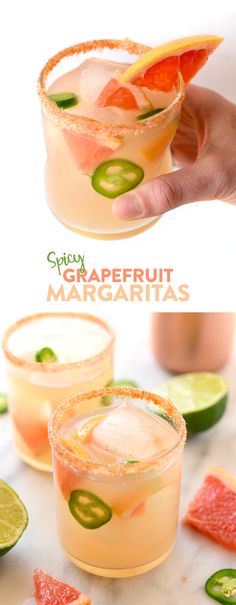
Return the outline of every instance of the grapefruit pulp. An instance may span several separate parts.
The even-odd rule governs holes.
[[[191,526],[225,547],[236,550],[236,479],[228,473],[218,468],[210,468],[208,473],[205,478],[202,485],[191,502],[183,519],[183,523]]]
[[[34,573],[34,577],[35,597],[38,605],[68,605],[74,603],[74,605],[91,605],[91,599],[76,589],[51,576],[39,569],[36,569]]]

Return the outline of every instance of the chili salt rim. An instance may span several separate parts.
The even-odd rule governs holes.
[[[175,99],[161,112],[139,122],[132,122],[121,124],[112,125],[107,123],[102,123],[94,119],[68,113],[66,110],[59,107],[47,96],[46,87],[47,78],[50,73],[59,63],[63,58],[93,50],[114,49],[121,49],[131,54],[136,54],[140,55],[150,50],[150,47],[132,41],[128,39],[119,40],[111,39],[103,39],[84,42],[67,48],[59,52],[50,58],[40,73],[37,86],[40,100],[42,106],[55,125],[63,129],[71,130],[76,133],[80,133],[107,138],[126,135],[130,134],[137,135],[154,126],[161,125],[174,113],[180,108],[185,94],[185,85],[181,74],[179,71],[179,85]]]
[[[67,370],[79,369],[85,367],[94,365],[104,358],[110,351],[112,354],[115,338],[114,331],[105,321],[98,317],[90,314],[70,312],[46,312],[44,313],[39,313],[28,316],[19,320],[10,326],[4,333],[2,341],[2,348],[5,356],[10,362],[16,366],[34,371],[44,372],[49,373]],[[52,317],[50,318],[62,318],[81,319],[86,321],[90,321],[104,328],[110,337],[108,343],[103,350],[99,353],[86,359],[75,362],[59,363],[55,363],[29,361],[15,355],[9,350],[8,341],[12,334],[20,328],[30,322]]]
[[[53,452],[61,463],[95,475],[102,474],[116,476],[122,476],[128,474],[133,474],[146,472],[160,468],[163,464],[168,462],[175,452],[182,449],[186,440],[186,425],[183,416],[171,401],[151,392],[133,388],[116,387],[106,388],[90,391],[86,393],[81,393],[59,405],[51,417],[48,424],[48,435],[50,444]],[[163,453],[156,457],[143,461],[138,462],[134,465],[125,465],[120,463],[104,464],[96,463],[72,453],[64,447],[58,438],[57,432],[60,427],[60,422],[66,411],[86,400],[112,395],[117,396],[124,396],[131,399],[145,400],[160,406],[174,422],[178,432],[177,433],[178,438],[175,444]]]

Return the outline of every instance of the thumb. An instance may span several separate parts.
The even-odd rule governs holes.
[[[189,166],[171,173],[163,175],[152,180],[135,190],[121,196],[114,201],[112,207],[112,211],[115,216],[121,220],[136,219],[160,215],[183,204],[206,199],[214,199],[214,180],[211,168],[211,163],[204,159],[198,159]]]

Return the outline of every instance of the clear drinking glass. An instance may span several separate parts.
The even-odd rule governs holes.
[[[99,238],[112,239],[131,236],[144,230],[158,219],[143,219],[132,221],[122,221],[114,217],[111,210],[112,199],[97,189],[95,182],[99,181],[97,168],[102,166],[104,159],[113,163],[107,169],[106,180],[115,177],[121,183],[123,168],[127,178],[137,178],[132,172],[133,163],[143,183],[171,170],[170,144],[177,129],[184,92],[184,84],[180,73],[177,88],[168,93],[159,92],[158,107],[166,107],[163,111],[146,119],[138,120],[130,117],[130,111],[122,112],[120,118],[116,118],[115,123],[100,121],[98,109],[90,115],[86,107],[80,110],[80,105],[67,109],[60,107],[48,97],[48,91],[59,77],[76,68],[87,58],[98,57],[98,71],[100,58],[126,63],[134,61],[139,55],[147,51],[149,47],[126,40],[97,40],[79,44],[61,51],[49,60],[41,72],[38,83],[38,88],[43,117],[43,124],[47,153],[47,158],[45,174],[47,199],[49,206],[58,219],[68,227],[85,235]],[[104,180],[104,170],[100,169],[100,181]],[[68,86],[72,87],[70,79]],[[95,73],[92,84],[96,79]]]
[[[20,320],[9,328],[6,332],[3,339],[3,350],[5,355],[7,367],[9,405],[13,428],[14,441],[17,451],[21,458],[32,466],[45,471],[51,471],[51,449],[48,441],[47,426],[49,418],[60,402],[81,392],[90,389],[103,387],[108,384],[112,377],[113,350],[114,338],[112,329],[103,321],[95,316],[76,313],[43,313],[30,316]],[[36,352],[45,347],[51,347],[58,357],[57,363],[35,361]]]
[[[49,422],[49,439],[52,447],[53,459],[57,522],[61,544],[68,557],[81,568],[97,575],[109,577],[122,577],[138,575],[151,569],[163,561],[169,554],[175,543],[178,519],[179,497],[182,463],[182,454],[186,433],[183,417],[171,402],[151,393],[131,388],[114,387],[81,394],[59,406]],[[117,429],[124,440],[123,447],[141,447],[140,460],[118,460],[119,456],[107,462],[112,455],[107,443],[103,452],[103,463],[96,461],[97,444],[94,431],[100,426],[104,430],[104,416],[106,416],[105,428],[108,440],[116,451]],[[135,436],[136,413],[145,415],[141,420],[141,432],[136,444],[131,444]],[[152,446],[151,433],[161,443],[159,455],[148,455]],[[124,415],[124,423],[117,424],[117,412]],[[95,438],[95,458],[88,453]],[[81,442],[75,435],[82,421]],[[77,441],[71,441],[67,436],[72,434]],[[150,434],[150,422],[155,424]]]

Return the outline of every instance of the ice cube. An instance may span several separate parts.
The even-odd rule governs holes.
[[[78,67],[64,74],[56,80],[50,87],[47,94],[51,94],[66,91],[71,91],[78,95],[80,102],[94,104],[101,92],[116,70],[124,71],[128,67],[128,63],[121,63],[94,58],[90,58],[81,63]]]
[[[159,417],[146,412],[138,408],[131,404],[123,403],[118,407],[109,411],[102,421],[93,429],[92,436],[93,443],[98,447],[116,453],[121,459],[128,460],[142,460],[156,456],[171,446],[176,441],[176,433],[172,426]]]
[[[129,66],[125,63],[121,63],[93,58],[84,61],[77,70],[78,86],[78,94],[83,101],[90,103],[95,103],[101,92],[116,70],[124,71]]]

